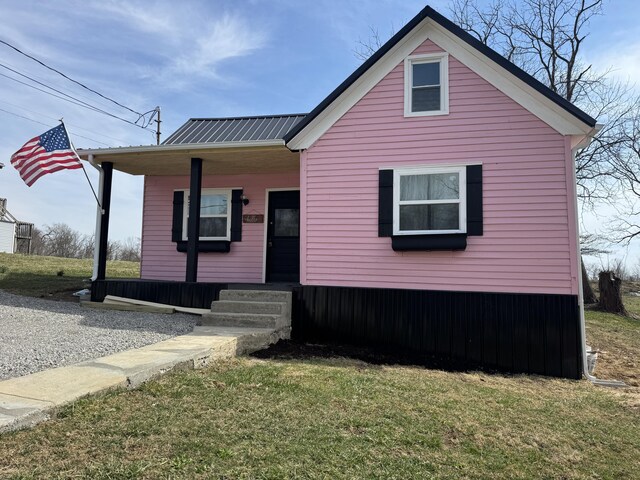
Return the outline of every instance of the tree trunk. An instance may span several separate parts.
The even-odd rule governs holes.
[[[582,282],[583,298],[585,304],[594,304],[598,302],[598,300],[594,293],[590,283],[588,275],[583,261],[581,256],[580,262],[581,260]]]
[[[622,281],[611,271],[606,271],[599,274],[599,283],[600,299],[598,305],[598,309],[606,312],[623,315],[628,315],[622,301],[621,292],[621,285]]]

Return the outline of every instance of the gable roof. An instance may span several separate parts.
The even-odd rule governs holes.
[[[220,118],[191,118],[164,141],[161,145],[178,145],[207,143],[208,144],[243,142],[255,142],[275,140],[281,140],[285,134],[301,120],[307,114],[286,114],[282,115],[273,115]]]
[[[553,91],[531,75],[526,72],[440,14],[431,7],[427,6],[408,23],[357,69],[316,107],[284,135],[284,140],[287,144],[297,136],[316,119],[332,104],[361,78],[366,73],[426,19],[430,19],[513,75],[588,127],[592,128],[596,127],[596,120],[580,109]]]

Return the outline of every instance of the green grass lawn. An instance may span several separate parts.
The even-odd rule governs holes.
[[[0,436],[0,478],[328,478],[613,478],[636,478],[640,468],[640,418],[637,407],[628,404],[623,395],[581,382],[532,377],[443,372],[397,366],[379,367],[347,359],[269,360],[241,359],[204,370],[174,373],[134,391],[117,391],[82,400],[61,411],[56,419],[31,430]]]
[[[640,369],[637,358],[640,351],[640,320],[588,311],[587,316],[589,342],[601,351],[596,374],[603,378],[620,378],[632,385],[630,389],[616,390],[596,387],[587,382],[473,372],[451,373],[409,366],[380,366],[343,358],[323,358],[301,355],[297,358],[243,358],[198,371],[175,372],[132,391],[115,391],[83,399],[59,411],[54,419],[28,430],[0,435],[0,478],[19,479],[42,478],[148,478],[247,478],[368,478],[549,478],[566,479],[599,478],[622,479],[640,478]],[[640,299],[629,297],[626,305],[631,313],[640,314]]]
[[[0,253],[0,289],[13,293],[30,296],[59,299],[72,299],[72,293],[88,286],[87,280],[91,277],[93,269],[93,259],[73,259],[54,257],[33,256],[14,254]],[[107,275],[112,278],[139,278],[139,262],[109,261],[107,265]]]

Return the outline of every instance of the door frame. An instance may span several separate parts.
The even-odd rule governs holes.
[[[300,191],[300,187],[280,187],[278,188],[265,188],[265,215],[264,213],[265,220],[264,224],[263,245],[263,258],[262,279],[262,283],[266,284],[267,252],[268,223],[269,203],[269,196],[270,192],[289,191]]]

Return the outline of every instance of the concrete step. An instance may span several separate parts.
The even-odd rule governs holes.
[[[247,327],[278,328],[283,327],[286,321],[281,315],[273,314],[241,313],[216,312],[202,314],[201,324],[205,326],[219,326],[242,327]]]
[[[234,313],[247,313],[270,314],[276,314],[278,315],[286,313],[287,309],[287,304],[284,302],[269,302],[221,300],[212,302],[211,309],[212,312]]]
[[[286,302],[290,304],[292,296],[291,292],[285,291],[250,290],[221,290],[219,297],[220,300],[252,302]]]

